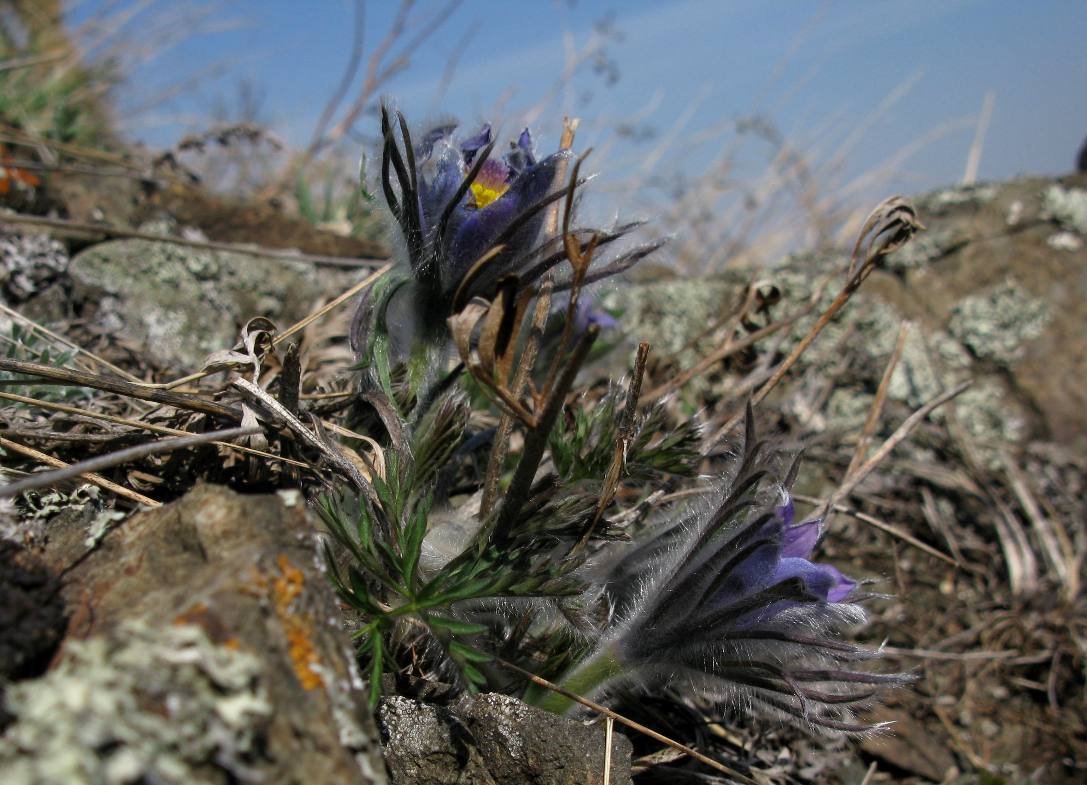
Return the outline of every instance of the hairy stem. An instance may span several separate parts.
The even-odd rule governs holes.
[[[568,672],[558,681],[557,685],[572,693],[582,696],[590,695],[606,682],[622,673],[622,666],[609,647],[603,647],[592,656],[584,660]],[[576,704],[573,699],[563,694],[532,685],[526,692],[524,698],[525,702],[556,714],[565,714]]]

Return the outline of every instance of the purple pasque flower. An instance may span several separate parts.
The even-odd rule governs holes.
[[[853,710],[875,697],[882,688],[907,682],[908,677],[860,670],[855,664],[879,655],[840,639],[843,628],[865,621],[865,611],[852,599],[856,583],[831,566],[812,560],[819,533],[819,521],[795,522],[788,481],[773,484],[774,456],[765,457],[751,427],[739,470],[727,488],[708,494],[674,519],[650,531],[607,569],[606,585],[613,602],[613,623],[603,634],[595,650],[559,681],[564,687],[583,694],[622,684],[658,690],[663,683],[674,695],[695,696],[723,708],[749,711],[774,718],[801,720],[815,730],[861,732],[871,729],[857,721]],[[544,701],[552,709],[567,710],[559,701]]]
[[[836,568],[830,565],[812,563],[811,559],[820,536],[822,521],[817,518],[794,524],[795,506],[787,491],[783,491],[783,503],[775,509],[775,516],[782,524],[781,547],[778,578],[790,573],[805,576],[810,590],[821,595],[826,601],[835,603],[844,601],[857,586],[857,582],[845,576]]]
[[[499,283],[513,276],[522,290],[562,263],[567,257],[555,237],[540,238],[540,231],[549,208],[583,183],[558,182],[573,153],[564,149],[538,160],[531,133],[525,128],[504,155],[494,155],[496,143],[489,123],[468,138],[458,138],[454,122],[428,129],[414,144],[404,117],[397,112],[395,129],[387,108],[382,108],[381,186],[385,201],[400,230],[404,262],[377,295],[370,290],[360,303],[351,332],[352,347],[364,356],[377,318],[392,332],[430,340],[444,329],[446,319],[476,295],[491,299]],[[629,251],[587,277],[585,284],[628,268],[661,244],[656,243]],[[592,235],[598,248],[617,240],[640,224],[630,222],[605,233],[582,228],[571,231],[585,248]],[[565,288],[559,281],[556,292]]]
[[[493,156],[495,144],[489,124],[467,139],[457,139],[455,124],[447,123],[427,130],[415,145],[403,115],[398,113],[395,130],[386,107],[382,108],[381,186],[385,201],[399,228],[406,262],[399,271],[400,285],[387,288],[387,299],[378,303],[367,297],[360,308],[352,335],[356,350],[362,349],[374,310],[384,311],[395,292],[407,285],[406,302],[399,309],[402,322],[407,311],[408,330],[430,332],[443,328],[447,318],[474,295],[491,296],[498,281],[512,274],[524,279],[529,262],[540,257],[537,240],[547,207],[565,196],[565,186],[555,184],[563,165],[573,154],[563,150],[537,161],[530,132],[526,128],[504,156]],[[503,248],[480,266],[475,263],[496,245]],[[544,270],[531,271],[537,278]]]
[[[584,334],[590,326],[597,326],[603,331],[620,327],[620,322],[603,308],[598,307],[593,297],[579,299],[575,307],[573,333],[577,336]]]

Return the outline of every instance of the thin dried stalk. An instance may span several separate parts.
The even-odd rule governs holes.
[[[334,445],[323,439],[320,432],[316,433],[308,428],[294,415],[280,404],[272,395],[246,379],[237,378],[232,381],[232,385],[243,392],[245,396],[280,420],[307,444],[325,456],[333,466],[354,483],[360,490],[367,491],[371,490],[370,484],[355,465]],[[316,429],[321,426],[318,419],[314,424]]]
[[[957,563],[961,564],[965,561],[957,541],[953,534],[949,525],[939,510],[932,492],[927,485],[921,485],[920,489],[922,500],[922,512],[926,520],[933,529],[942,536]]]
[[[719,348],[673,379],[644,394],[645,399],[652,400],[662,397],[686,384],[698,374],[733,355],[748,348],[764,338],[777,333],[808,315],[814,308],[826,283],[824,282],[805,306],[790,316],[761,328],[737,341],[728,340]],[[736,317],[737,322],[743,315],[743,310]],[[735,328],[730,326],[729,333]]]
[[[900,327],[892,355],[886,366],[877,390],[876,396],[868,413],[852,458],[845,474],[847,478],[857,469],[866,456],[871,439],[876,429],[888,392],[890,383],[901,356],[912,325],[909,321],[904,321]]]
[[[835,503],[832,511],[845,514],[891,535],[917,549],[954,567],[963,568],[962,562],[938,550],[896,526],[873,516],[844,505]],[[823,504],[821,499],[800,494],[792,494],[796,500],[816,505]]]
[[[1009,479],[1011,488],[1023,509],[1042,547],[1043,554],[1059,580],[1066,598],[1071,599],[1077,596],[1079,589],[1079,581],[1076,558],[1068,536],[1059,520],[1050,518],[1043,514],[1029,487],[1026,476],[1007,450],[1001,450],[1001,459]]]
[[[120,155],[101,150],[60,142],[43,137],[6,124],[0,123],[0,140],[38,147],[45,147],[77,157],[106,162],[126,168],[136,172],[142,171],[142,166]]]
[[[996,91],[991,89],[985,93],[982,108],[978,117],[975,133],[970,147],[962,183],[966,185],[973,185],[976,181],[985,138],[995,105],[996,97]]]
[[[208,250],[212,250],[287,261],[306,262],[321,265],[352,268],[365,267],[377,267],[386,263],[384,259],[355,258],[310,254],[221,242],[193,240],[98,224],[26,215],[17,213],[0,215],[0,224],[10,224],[40,226],[96,235],[146,240]]]
[[[162,506],[159,502],[115,483],[95,473],[91,472],[82,474],[83,479],[113,493],[145,506],[152,507]],[[0,446],[57,468],[68,468],[69,464],[32,448],[0,437]]]
[[[4,371],[38,377],[55,383],[92,388],[144,400],[148,400],[182,409],[194,411],[240,422],[243,415],[240,409],[194,395],[151,388],[102,375],[0,358],[0,371]],[[4,384],[33,383],[28,380],[5,380]]]
[[[1004,501],[1000,494],[987,479],[988,475],[984,468],[973,441],[958,421],[952,405],[948,419],[949,429],[958,443],[965,462],[983,489],[983,497],[995,513],[993,519],[998,541],[1008,569],[1009,583],[1014,594],[1020,596],[1033,595],[1038,589],[1039,584],[1037,560],[1025,530],[1015,514]]]
[[[970,387],[971,383],[967,381],[935,397],[908,417],[899,427],[875,452],[872,456],[854,471],[852,475],[845,477],[842,483],[825,504],[819,517],[825,517],[838,502],[850,495],[853,491],[884,459],[896,446],[909,437],[911,432],[938,407],[952,400]]]
[[[846,283],[841,291],[775,372],[751,398],[752,405],[757,405],[774,389],[827,325],[847,303],[867,278],[880,258],[903,246],[923,226],[917,219],[915,209],[902,197],[892,197],[879,204],[868,217],[860,231],[852,252]],[[727,436],[743,417],[743,411],[739,410],[707,442],[711,448]],[[866,240],[864,260],[858,267],[857,262]]]
[[[94,412],[90,410],[9,393],[0,392],[0,399],[27,404],[38,407],[77,415],[91,419],[139,428],[147,431],[180,436],[188,435],[190,432],[183,430],[103,413]],[[228,442],[212,442],[217,446],[267,459],[286,463],[300,468],[313,469],[309,464],[289,458],[253,448]]]
[[[233,428],[215,432],[168,438],[135,446],[79,462],[53,472],[34,475],[14,483],[0,487],[0,497],[15,496],[26,491],[51,486],[69,479],[150,456],[220,440],[226,440],[260,432],[260,428]]]
[[[583,697],[500,658],[496,658],[504,666],[518,673],[537,685],[557,693],[604,716],[612,719],[632,729],[683,753],[696,760],[746,785],[760,785],[757,781],[693,749],[671,739],[602,705]]]
[[[10,58],[0,62],[0,72],[15,70],[46,64],[69,58],[74,56],[74,52],[66,49],[40,54],[14,58]]]
[[[549,275],[544,281],[537,296],[537,302],[530,330],[515,373],[511,389],[515,399],[519,400],[527,387],[532,370],[550,311],[551,295],[553,281]],[[515,418],[512,414],[503,411],[495,434],[484,480],[479,517],[484,520],[493,508],[503,467],[504,467]]]
[[[359,283],[355,285],[339,296],[293,325],[275,337],[272,341],[273,346],[307,327],[312,323],[338,307],[371,285],[392,268],[392,263],[384,265]]]
[[[614,718],[610,717],[606,717],[605,722],[604,755],[604,761],[602,779],[602,785],[611,785],[611,775],[612,745]]]
[[[567,187],[562,225],[562,234],[563,246],[572,270],[567,307],[562,332],[556,347],[554,358],[546,376],[542,389],[542,397],[548,398],[562,365],[565,353],[573,336],[575,316],[580,293],[592,260],[600,236],[595,234],[590,239],[587,247],[584,252],[580,243],[572,232],[570,226],[574,209],[574,202],[580,168],[583,161],[591,152],[591,148],[581,155],[576,161]]]

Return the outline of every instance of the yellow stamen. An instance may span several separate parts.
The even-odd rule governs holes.
[[[491,188],[478,182],[471,184],[470,188],[474,201],[474,205],[478,210],[486,207],[500,197],[507,191],[509,186],[504,184],[498,189]]]

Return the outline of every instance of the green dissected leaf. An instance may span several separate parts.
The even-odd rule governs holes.
[[[417,581],[417,569],[423,540],[426,534],[431,500],[429,496],[415,508],[405,529],[401,548],[403,556],[403,569],[402,573],[405,584],[413,589]]]
[[[468,599],[496,596],[498,592],[498,586],[495,578],[486,577],[464,582],[454,588],[443,591],[441,595],[442,602],[447,604]]]
[[[371,614],[375,614],[379,612],[379,608],[374,604],[370,596],[371,590],[367,585],[363,575],[354,565],[348,566],[348,576],[350,583],[350,588],[351,596],[347,599],[356,607],[363,611]]]
[[[462,621],[443,616],[435,615],[427,615],[425,618],[427,624],[436,629],[446,631],[454,635],[476,635],[481,634],[487,631],[487,627],[481,624],[476,624]]]
[[[381,331],[374,338],[372,349],[372,356],[379,383],[383,392],[393,406],[397,406],[397,400],[392,381],[389,354],[389,340],[387,332]]]
[[[460,663],[461,669],[463,674],[470,683],[470,688],[481,688],[485,686],[487,682],[486,677],[477,669],[469,663]]]
[[[493,656],[487,653],[456,640],[449,641],[449,651],[457,658],[469,662],[478,662],[483,663],[493,661]]]
[[[371,481],[376,494],[386,516],[396,525],[398,524],[397,507],[398,505],[394,490],[389,483],[384,480],[379,476],[375,475]],[[389,463],[387,459],[386,464],[386,473],[389,477]]]

